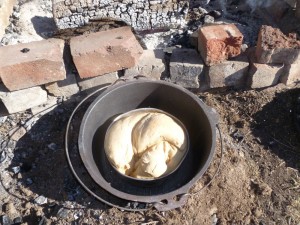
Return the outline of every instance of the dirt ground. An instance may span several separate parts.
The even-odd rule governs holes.
[[[299,174],[300,162],[300,141],[296,126],[294,113],[296,100],[300,95],[300,85],[290,88],[283,85],[257,91],[252,90],[238,91],[229,90],[216,93],[202,93],[198,96],[208,105],[216,109],[219,114],[219,125],[221,129],[224,146],[223,162],[219,173],[210,185],[197,195],[188,197],[186,204],[181,208],[164,212],[149,210],[145,212],[126,212],[103,204],[86,193],[76,181],[68,167],[64,151],[64,134],[67,121],[71,112],[76,105],[76,101],[68,102],[62,102],[53,110],[44,115],[38,120],[34,119],[28,120],[31,116],[30,112],[9,116],[1,126],[1,147],[7,154],[5,161],[0,164],[1,175],[0,200],[0,216],[6,215],[11,219],[22,218],[23,224],[155,224],[299,224],[300,218],[300,178]],[[200,188],[209,181],[216,169],[220,159],[220,145],[218,144],[215,157],[208,171],[190,192]],[[32,125],[30,131],[17,141],[10,139],[7,144],[7,133],[14,127],[22,126]],[[47,198],[47,202],[37,200],[38,195]],[[18,135],[13,135],[14,139],[18,139]],[[20,171],[15,170],[19,165]]]

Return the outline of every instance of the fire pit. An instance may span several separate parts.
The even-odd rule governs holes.
[[[115,85],[110,87],[96,98],[87,110],[81,124],[78,141],[79,150],[82,161],[88,172],[95,182],[103,189],[115,197],[122,199],[144,203],[153,203],[164,202],[168,210],[172,203],[171,209],[181,206],[184,202],[174,204],[176,198],[184,194],[188,193],[190,188],[199,180],[207,169],[214,155],[216,138],[215,128],[216,124],[212,110],[208,107],[198,98],[190,92],[176,85],[162,81],[137,80]],[[189,135],[190,147],[185,159],[175,172],[161,179],[145,182],[141,180],[136,180],[128,179],[113,169],[106,156],[104,150],[104,139],[106,131],[115,116],[129,111],[135,109],[148,107],[155,108],[162,110],[179,119],[185,126]]]

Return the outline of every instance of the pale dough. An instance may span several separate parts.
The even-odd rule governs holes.
[[[134,177],[144,179],[155,178],[171,172],[176,168],[181,161],[187,149],[187,137],[182,127],[171,117],[163,113],[151,110],[148,111],[134,111],[118,118],[112,124],[107,132],[104,145],[106,153],[110,161],[117,169],[121,173]]]

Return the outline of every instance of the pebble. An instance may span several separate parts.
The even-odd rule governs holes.
[[[209,15],[210,15],[216,19],[220,18],[222,16],[222,12],[215,10],[211,11],[210,10]]]
[[[212,225],[217,225],[218,223],[218,219],[216,214],[213,214],[211,219],[212,221]]]
[[[204,18],[204,23],[207,23],[205,24],[210,23],[214,23],[214,17],[209,15],[206,15]]]
[[[6,122],[7,118],[7,116],[3,116],[1,117],[0,118],[0,124],[2,124]]]
[[[3,215],[1,219],[1,224],[4,225],[12,225],[12,221],[11,220],[7,215]]]
[[[14,174],[18,174],[20,171],[20,166],[14,166],[16,167],[12,167],[12,170]]]
[[[33,183],[33,182],[32,178],[27,178],[25,183],[28,185],[32,185]]]
[[[64,219],[68,217],[69,210],[68,210],[64,208],[60,208],[57,213],[57,217]]]
[[[34,200],[34,204],[35,203],[39,205],[43,205],[47,203],[48,201],[48,199],[42,195],[38,197]]]
[[[22,217],[16,217],[13,222],[14,222],[14,225],[18,225],[22,223]]]
[[[6,152],[5,151],[1,151],[0,154],[0,163],[4,162],[4,161],[6,158]]]
[[[57,145],[55,143],[52,143],[48,144],[48,147],[49,149],[54,151],[57,150]]]

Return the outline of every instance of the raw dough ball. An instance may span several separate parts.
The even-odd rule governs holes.
[[[149,108],[149,111],[143,110],[136,110],[131,113],[126,113],[125,116],[121,116],[116,119],[110,127],[106,135],[104,144],[106,153],[111,163],[116,167],[119,172],[136,178],[149,179],[159,177],[164,174],[172,172],[178,165],[182,159],[187,149],[187,139],[184,129],[172,118],[163,112]]]

